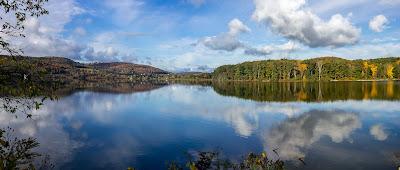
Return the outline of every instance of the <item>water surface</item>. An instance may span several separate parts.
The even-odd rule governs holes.
[[[139,169],[165,169],[167,163],[172,161],[185,162],[186,152],[220,150],[223,155],[233,160],[237,160],[248,153],[265,151],[273,156],[273,149],[277,149],[280,159],[285,160],[287,169],[394,169],[400,164],[400,82],[347,82],[325,83],[245,83],[241,82],[219,83],[214,82],[201,85],[185,85],[175,84],[137,90],[88,90],[82,89],[69,92],[56,101],[47,101],[43,107],[34,113],[34,119],[21,119],[4,112],[0,114],[1,126],[12,126],[18,134],[37,138],[41,145],[38,151],[49,154],[57,169],[125,169],[130,166]],[[302,164],[297,158],[303,158],[307,165]]]

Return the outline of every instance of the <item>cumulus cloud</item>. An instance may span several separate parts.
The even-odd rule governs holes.
[[[254,47],[250,45],[243,43],[238,38],[239,34],[251,32],[251,29],[247,26],[241,21],[236,18],[231,20],[228,24],[229,31],[216,36],[212,36],[206,37],[200,40],[197,44],[201,44],[210,49],[213,50],[232,52],[238,49],[241,49],[245,55],[258,56],[264,56],[269,55],[275,52],[292,52],[300,49],[300,45],[294,41],[289,41],[284,44],[276,44],[266,45],[262,47]]]
[[[93,39],[81,53],[81,57],[83,60],[105,62],[116,61],[137,62],[137,58],[135,55],[135,53],[125,46],[120,43],[120,37],[125,37],[130,33],[122,32],[103,32],[94,37]]]
[[[329,136],[334,143],[339,143],[346,139],[349,139],[352,132],[356,129],[361,128],[361,122],[359,116],[354,113],[350,113],[339,111],[322,111],[314,110],[293,118],[289,118],[271,129],[265,139],[270,147],[268,148],[279,148],[278,152],[280,157],[285,160],[297,160],[297,159],[305,156],[305,150],[311,146],[314,143],[318,141],[324,136]]]
[[[383,141],[387,139],[389,135],[389,134],[386,133],[384,127],[382,125],[378,124],[373,126],[370,129],[370,133],[376,140]]]
[[[68,23],[76,16],[88,12],[83,8],[82,8],[73,0],[53,0],[46,3],[45,8],[49,11],[48,15],[41,16],[39,19],[42,26],[43,26],[42,30],[49,33],[60,33],[64,31],[64,26]]]
[[[277,1],[273,0],[254,0],[256,8],[253,14],[252,18],[258,22],[266,24],[274,32],[278,33],[282,36],[289,39],[298,41],[310,47],[339,47],[354,44],[359,41],[361,30],[357,28],[346,18],[339,14],[334,15],[327,21],[322,20],[321,18],[313,13],[309,9],[305,8],[306,2],[305,0],[281,0]]]
[[[65,32],[64,27],[72,20],[74,16],[82,14],[86,12],[85,9],[79,7],[77,3],[73,0],[53,0],[45,4],[45,8],[49,11],[49,14],[38,18],[32,17],[28,17],[24,23],[25,28],[24,33],[26,37],[8,37],[13,47],[20,49],[24,52],[24,55],[37,56],[62,56],[74,59],[78,59],[80,55],[78,54],[86,47],[77,43],[73,40],[63,35]]]
[[[236,19],[231,20],[228,25],[229,29],[229,33],[224,33],[216,36],[206,37],[202,39],[201,39],[199,43],[213,50],[219,50],[231,52],[237,49],[245,46],[237,39],[237,36],[241,33],[251,32],[249,31],[251,30],[238,19],[234,18]]]
[[[376,32],[381,32],[386,28],[389,23],[389,20],[383,15],[378,15],[376,16],[369,21],[369,28],[372,30]]]
[[[96,50],[92,47],[88,46],[85,50],[81,52],[81,59],[88,61],[107,62],[123,61],[128,62],[137,62],[138,60],[134,54],[129,53],[125,54],[118,50],[110,46],[103,49],[97,50]]]
[[[201,43],[205,46],[211,49],[215,50],[232,51],[245,46],[238,40],[237,40],[236,36],[233,36],[229,34],[223,34],[217,36],[207,37],[201,40]]]
[[[85,49],[85,46],[80,45],[75,42],[76,41],[65,39],[57,34],[53,34],[48,32],[49,29],[41,24],[39,20],[35,18],[29,18],[25,23],[25,31],[26,37],[15,40],[15,42],[19,48],[21,48],[24,52],[24,54],[34,56],[62,56],[74,59],[79,59],[81,51]]]
[[[249,27],[248,27],[239,20],[240,19],[234,18],[236,19],[231,20],[228,25],[229,25],[229,34],[231,35],[235,35],[235,36],[239,34],[240,33],[244,33],[249,32],[251,31]]]

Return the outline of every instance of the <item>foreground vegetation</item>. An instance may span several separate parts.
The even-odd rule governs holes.
[[[185,166],[176,163],[172,163],[168,166],[168,170],[181,170],[185,169],[185,167],[191,170],[223,170],[227,169],[240,170],[284,170],[284,162],[280,160],[274,160],[268,157],[266,152],[262,152],[261,154],[249,153],[243,160],[238,163],[236,163],[228,159],[221,158],[218,152],[200,152],[192,158],[187,162]]]
[[[324,58],[319,58],[304,60],[290,60],[286,59],[278,60],[271,60],[248,62],[235,65],[227,65],[217,68],[212,74],[213,80],[237,80],[260,81],[315,81],[322,80],[320,81],[339,80],[367,80],[390,79],[400,79],[400,58],[384,58],[365,60],[349,60],[333,57],[322,57]]]

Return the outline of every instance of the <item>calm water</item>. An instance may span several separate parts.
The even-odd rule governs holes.
[[[185,161],[185,152],[200,151],[221,150],[222,154],[234,160],[239,159],[247,153],[265,151],[272,154],[272,149],[276,149],[281,159],[285,160],[287,169],[396,169],[400,162],[400,82],[340,82],[336,83],[316,83],[312,84],[300,83],[206,83],[202,85],[177,85],[159,86],[147,89],[142,87],[140,92],[131,91],[122,93],[84,90],[72,92],[56,101],[47,101],[41,109],[34,112],[34,120],[17,118],[8,113],[0,112],[0,126],[12,126],[19,135],[36,137],[41,145],[38,151],[49,154],[57,169],[125,169],[130,166],[140,169],[164,169],[169,161]],[[306,166],[299,162],[297,158],[304,158]]]

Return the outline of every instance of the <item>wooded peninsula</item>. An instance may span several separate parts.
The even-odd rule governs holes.
[[[212,79],[221,81],[230,80],[262,81],[313,81],[356,80],[389,80],[400,79],[400,58],[397,57],[381,58],[365,60],[350,60],[334,57],[323,57],[304,60],[291,60],[287,59],[275,60],[270,60],[247,62],[235,65],[227,65],[216,68],[212,74]]]

